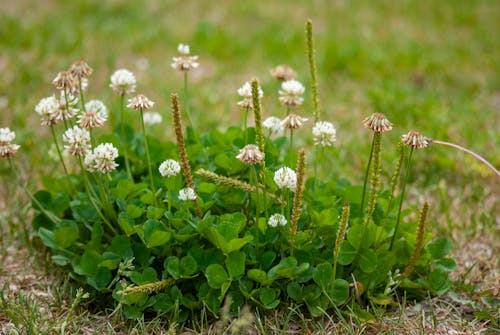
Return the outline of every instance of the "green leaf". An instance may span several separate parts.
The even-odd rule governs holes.
[[[294,280],[287,285],[287,293],[289,297],[296,301],[302,301],[303,297],[302,288],[303,287],[296,282]]]
[[[219,264],[211,264],[206,268],[205,273],[209,286],[215,289],[220,289],[223,284],[229,280],[229,278],[223,266]]]
[[[334,302],[338,304],[342,304],[343,303],[348,299],[349,295],[349,284],[346,280],[342,279],[336,279],[333,284],[333,287],[331,297]]]
[[[99,263],[102,261],[102,256],[98,252],[91,250],[86,250],[80,258],[75,258],[73,262],[73,267],[75,272],[79,274],[91,277],[97,275]]]
[[[313,279],[316,284],[325,292],[329,290],[332,284],[333,278],[333,272],[332,265],[329,263],[323,263],[316,266],[313,271]]]
[[[133,219],[128,216],[125,212],[121,212],[118,218],[118,222],[120,226],[128,237],[135,233],[134,225],[135,223]]]
[[[266,286],[271,284],[273,280],[269,280],[266,273],[262,270],[258,269],[252,269],[247,272],[248,279],[249,278],[261,284],[262,285]]]
[[[449,258],[442,258],[444,259],[440,259],[435,265],[436,269],[439,269],[443,271],[448,272],[454,271],[457,267],[457,266],[454,260]]]
[[[53,255],[51,258],[52,262],[57,265],[62,266],[64,266],[70,263],[71,261],[71,260],[68,256],[62,255]]]
[[[445,238],[440,238],[435,241],[431,243],[427,247],[433,259],[438,259],[442,258],[447,254],[448,254],[451,249],[451,245],[449,241]]]
[[[78,226],[75,221],[67,220],[62,220],[56,227],[54,234],[54,241],[61,249],[65,249],[72,245],[79,237],[79,231]]]
[[[182,276],[182,277],[186,277],[190,276],[198,270],[198,265],[196,261],[192,256],[188,255],[181,258],[180,263],[180,269]]]
[[[342,265],[348,265],[352,263],[355,258],[357,254],[357,250],[346,240],[345,240],[341,242],[339,254],[337,258],[337,262]]]
[[[181,276],[180,261],[178,257],[174,256],[169,256],[164,262],[164,267],[168,272],[174,279],[179,279]]]
[[[451,287],[451,283],[448,279],[448,274],[445,272],[439,269],[434,269],[429,275],[429,281],[432,291],[439,295],[443,294]]]
[[[294,270],[297,265],[297,260],[293,257],[286,257],[281,260],[278,265],[275,266],[269,270],[268,275],[269,279],[273,279],[273,280],[281,277],[288,278],[292,278],[293,276]]]
[[[42,241],[44,245],[50,248],[54,249],[58,249],[58,246],[55,240],[54,232],[45,228],[40,228],[38,232],[38,235]]]
[[[249,235],[247,235],[246,237],[233,239],[227,243],[225,250],[223,248],[222,250],[225,255],[227,255],[232,252],[239,250],[248,243],[253,240],[253,236]]]
[[[162,218],[165,212],[165,209],[152,206],[149,206],[147,210],[147,218],[150,219],[158,219]]]
[[[156,220],[148,220],[144,225],[144,240],[148,248],[164,245],[166,243],[171,239],[172,234],[169,232],[164,230],[163,226],[160,221]]]
[[[360,258],[360,266],[362,271],[366,273],[370,273],[374,271],[377,267],[377,260],[378,262],[377,254],[371,249],[364,249],[361,251]]]
[[[132,251],[130,239],[128,237],[121,235],[119,235],[112,238],[111,244],[108,250],[114,253],[124,259],[133,257],[133,251]]]
[[[266,309],[272,309],[279,305],[279,300],[276,299],[278,295],[279,291],[275,289],[264,287],[259,290],[259,298],[262,303]]]
[[[361,241],[365,232],[365,226],[360,224],[356,224],[352,226],[348,229],[347,235],[347,239],[353,247],[357,250],[359,250]]]
[[[127,216],[133,219],[139,218],[144,213],[144,209],[140,207],[133,204],[129,204],[126,208],[126,212]]]
[[[244,275],[245,271],[245,266],[246,254],[240,251],[236,251],[229,254],[226,259],[226,267],[228,271],[230,277],[234,280],[243,275]]]

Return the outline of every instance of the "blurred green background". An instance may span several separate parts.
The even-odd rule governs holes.
[[[500,166],[500,38],[500,1],[491,0],[417,1],[346,1],[322,0],[300,1],[280,0],[258,1],[122,1],[118,0],[98,1],[17,0],[0,2],[0,126],[13,128],[34,166],[44,159],[50,141],[42,143],[34,138],[50,135],[48,129],[41,128],[34,107],[40,99],[54,93],[51,83],[57,72],[67,68],[74,60],[85,59],[94,69],[87,97],[101,99],[114,111],[118,102],[108,87],[110,74],[121,66],[133,71],[138,79],[138,90],[157,102],[156,109],[163,114],[165,122],[153,130],[160,136],[170,136],[169,93],[182,89],[182,76],[169,67],[178,43],[187,43],[200,58],[200,70],[192,73],[190,87],[196,123],[206,129],[242,124],[241,114],[236,105],[236,89],[255,75],[260,79],[265,93],[264,116],[285,114],[276,101],[279,84],[269,76],[269,68],[282,63],[290,64],[299,74],[298,79],[306,85],[306,104],[298,110],[305,116],[312,117],[304,27],[307,18],[313,20],[318,63],[320,103],[323,117],[336,125],[338,133],[337,149],[330,152],[334,173],[360,181],[370,142],[369,135],[360,125],[362,118],[376,111],[384,113],[396,126],[387,137],[387,147],[409,129],[419,130],[426,136],[461,144],[489,158],[495,166]],[[467,184],[472,180],[487,178],[478,184],[496,180],[479,164],[462,154],[443,148],[435,147],[415,155],[417,174],[427,186],[444,178],[449,183]],[[394,158],[392,148],[383,152],[388,164]],[[301,137],[309,136],[304,129]]]

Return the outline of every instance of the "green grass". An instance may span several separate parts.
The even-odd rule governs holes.
[[[158,137],[171,138],[169,94],[182,89],[182,77],[169,66],[179,42],[190,44],[192,52],[200,56],[200,71],[193,76],[190,89],[193,100],[193,113],[204,130],[240,124],[242,115],[236,105],[236,89],[253,76],[259,77],[264,91],[264,116],[282,115],[275,95],[279,85],[269,76],[269,68],[281,63],[292,65],[299,74],[298,79],[306,84],[306,103],[300,111],[312,118],[307,58],[305,54],[304,23],[308,17],[313,20],[318,63],[320,106],[323,118],[336,124],[338,135],[337,148],[328,159],[332,177],[339,175],[354,180],[361,180],[369,148],[369,134],[359,125],[362,118],[376,111],[384,113],[396,126],[384,139],[384,146],[412,128],[430,137],[461,144],[485,156],[496,166],[500,166],[500,94],[500,42],[496,36],[500,28],[500,2],[487,0],[469,1],[293,1],[279,0],[266,2],[220,1],[39,1],[20,0],[0,2],[0,126],[16,130],[23,151],[21,159],[28,185],[35,188],[41,172],[53,171],[55,164],[46,160],[47,142],[39,141],[39,137],[50,137],[48,130],[41,128],[34,107],[40,99],[53,93],[50,83],[57,72],[68,67],[74,60],[85,59],[96,71],[90,78],[89,97],[103,99],[112,110],[117,110],[118,102],[108,87],[109,75],[120,66],[136,72],[139,90],[157,102],[155,108],[164,115],[164,124],[153,129]],[[430,221],[436,233],[450,235],[455,239],[455,252],[477,240],[498,251],[498,241],[488,237],[499,233],[498,180],[481,165],[461,153],[437,146],[414,154],[415,167],[410,178],[419,191],[409,195],[415,200],[422,196],[431,201]],[[10,254],[6,246],[25,247],[20,230],[29,218],[26,214],[26,199],[15,197],[6,164],[0,164],[1,183],[0,198],[2,255]],[[23,310],[27,317],[36,312],[36,298],[3,290],[2,295],[9,297],[7,311]],[[475,294],[488,291],[473,280],[481,274],[476,264],[462,281]],[[256,323],[261,330],[284,327],[281,317],[259,317]],[[392,150],[383,151],[383,164],[387,169],[395,158]],[[471,247],[460,271],[464,274],[471,265],[466,260],[476,257]],[[491,268],[493,279],[498,271],[498,264],[479,259]],[[303,327],[299,315],[292,311],[283,311]],[[365,326],[361,325],[345,332],[355,333]],[[70,307],[61,303],[60,316]],[[134,326],[122,325],[124,331],[131,331]],[[45,320],[43,315],[34,315],[34,320]],[[330,327],[325,320],[316,327]],[[104,327],[108,327],[106,319],[99,317]],[[0,313],[0,324],[6,314]]]

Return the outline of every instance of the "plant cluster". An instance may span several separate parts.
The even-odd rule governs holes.
[[[313,317],[334,310],[370,318],[365,307],[371,305],[392,305],[401,292],[415,298],[444,293],[452,285],[447,276],[456,263],[446,256],[451,246],[445,238],[434,239],[425,228],[429,205],[425,202],[419,211],[402,207],[414,149],[424,148],[433,141],[414,131],[404,134],[397,146],[396,164],[387,190],[381,182],[381,155],[384,132],[392,130],[393,125],[384,115],[376,113],[362,121],[373,137],[364,183],[358,186],[343,178],[322,180],[319,176],[328,172],[320,159],[332,149],[336,139],[336,130],[332,123],[321,119],[311,23],[307,22],[307,48],[312,81],[313,127],[301,113],[305,88],[298,80],[292,68],[282,65],[272,70],[273,77],[282,81],[278,99],[283,106],[283,116],[263,119],[262,92],[255,78],[236,91],[242,100],[237,103],[244,115],[243,125],[199,134],[194,127],[189,104],[188,73],[199,66],[198,57],[190,55],[189,46],[181,44],[171,66],[185,75],[182,99],[173,92],[170,105],[176,141],[163,141],[147,134],[148,125],[161,122],[162,117],[149,111],[155,103],[142,94],[135,95],[136,81],[132,72],[121,68],[112,75],[110,86],[120,101],[120,108],[112,118],[104,103],[98,100],[86,101],[85,91],[92,69],[83,61],[73,63],[69,70],[59,73],[54,81],[58,94],[41,100],[36,109],[44,126],[51,128],[56,156],[65,172],[61,176],[43,176],[44,189],[30,195],[35,213],[33,225],[37,237],[51,250],[53,263],[66,269],[72,278],[90,289],[92,297],[112,296],[128,318],[139,318],[146,312],[161,313],[176,321],[183,321],[203,309],[217,316],[229,296],[231,301],[230,310],[235,314],[247,303],[266,311],[294,304],[304,306]],[[8,160],[15,174],[16,166],[12,158],[19,148],[13,142],[15,134],[3,127],[0,132],[0,155]],[[117,119],[110,134],[98,132],[107,121]],[[298,135],[313,146],[297,146],[293,137]],[[254,127],[247,126],[248,115],[253,115]],[[304,134],[309,126],[312,136]],[[127,122],[127,114],[134,122]]]

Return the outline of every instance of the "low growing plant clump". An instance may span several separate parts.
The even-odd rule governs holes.
[[[107,122],[110,113],[99,99],[86,102],[85,91],[92,69],[84,62],[75,62],[69,70],[59,73],[53,81],[59,94],[41,100],[35,109],[53,136],[54,150],[65,174],[43,176],[44,189],[30,195],[36,214],[32,222],[36,235],[52,252],[52,262],[67,269],[73,279],[89,288],[92,297],[112,296],[128,318],[139,318],[146,312],[160,313],[176,321],[183,321],[204,310],[216,315],[230,296],[230,310],[236,314],[246,304],[265,310],[284,308],[291,304],[302,305],[313,317],[332,312],[355,313],[362,319],[371,317],[366,308],[371,305],[391,305],[403,291],[410,298],[424,298],[428,293],[441,295],[451,287],[447,274],[455,268],[455,262],[446,256],[451,246],[445,238],[434,238],[425,229],[428,204],[423,203],[420,210],[402,208],[413,152],[435,142],[414,131],[403,135],[397,147],[396,165],[388,189],[383,189],[380,181],[383,134],[394,127],[384,115],[375,113],[362,122],[372,134],[372,145],[363,185],[353,185],[347,179],[325,180],[319,178],[329,168],[322,165],[322,158],[336,141],[336,130],[332,123],[321,119],[311,23],[307,23],[307,47],[311,72],[314,125],[301,115],[304,87],[289,66],[279,66],[271,72],[282,83],[278,101],[283,105],[283,117],[263,118],[261,100],[263,93],[256,78],[236,91],[243,98],[238,103],[244,114],[243,126],[199,134],[193,126],[189,107],[188,73],[199,65],[197,57],[190,55],[189,45],[181,45],[171,67],[185,74],[182,106],[178,94],[171,94],[171,108],[176,140],[165,142],[147,135],[148,125],[161,121],[161,115],[149,112],[154,103],[141,93],[135,96],[136,82],[133,73],[122,68],[111,76],[111,88],[121,101],[112,134],[101,134],[98,128]],[[2,128],[0,134],[0,152],[17,172],[12,157],[20,147],[12,143],[16,135],[7,128]],[[294,141],[296,134],[304,141],[314,143],[314,151],[307,155],[308,146],[298,147]],[[126,122],[126,106],[133,111],[135,128]],[[248,114],[254,115],[255,127],[247,127]],[[189,123],[184,134],[183,116]]]

